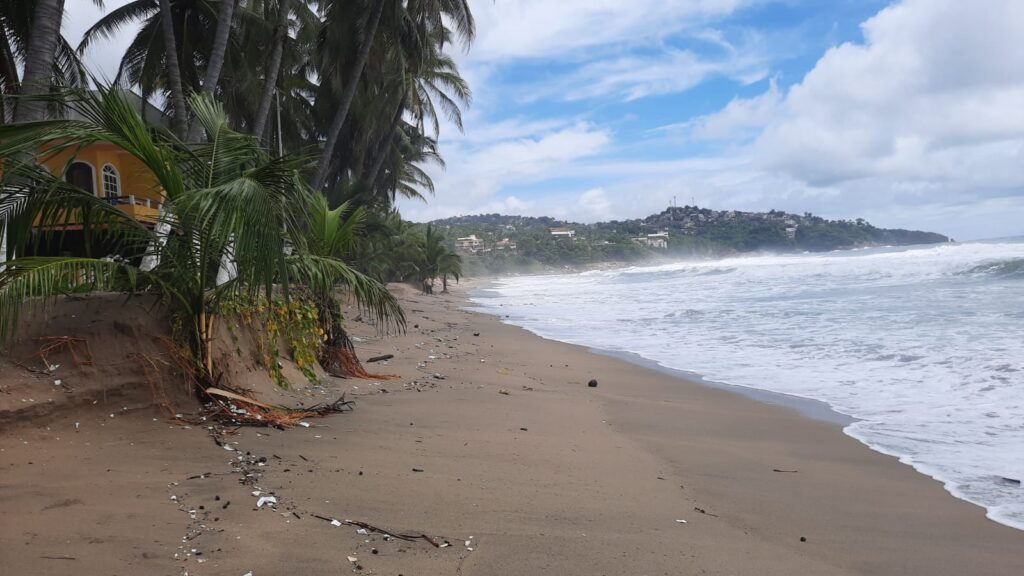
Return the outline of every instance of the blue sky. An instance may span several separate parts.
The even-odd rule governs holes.
[[[431,168],[438,192],[426,202],[401,201],[402,214],[414,220],[488,212],[552,216],[580,221],[647,216],[666,207],[672,200],[720,209],[809,211],[833,218],[865,217],[877,225],[937,230],[961,240],[1024,234],[1024,47],[1024,2],[1017,0],[629,0],[470,0],[478,25],[478,38],[469,52],[456,57],[474,92],[474,104],[465,113],[465,132],[443,123],[440,144],[448,168]],[[81,17],[69,19],[68,37],[96,19],[89,1],[67,3]],[[116,46],[89,55],[95,68],[109,68]],[[108,8],[123,1],[107,0]]]

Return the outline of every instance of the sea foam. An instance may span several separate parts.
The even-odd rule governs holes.
[[[822,254],[768,255],[637,267],[563,275],[506,278],[496,283],[486,296],[475,300],[483,309],[545,337],[611,351],[631,352],[670,368],[694,372],[716,381],[822,400],[837,411],[858,419],[844,431],[873,448],[888,454],[941,481],[952,494],[985,507],[992,520],[1024,530],[1024,488],[1016,481],[1024,478],[1024,239],[998,241],[902,248],[879,248]]]

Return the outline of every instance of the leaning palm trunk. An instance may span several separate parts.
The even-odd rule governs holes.
[[[278,18],[274,33],[274,44],[266,68],[266,74],[264,81],[263,90],[251,133],[258,138],[262,138],[266,125],[277,84],[284,48],[288,35],[289,0],[279,0]]]
[[[25,65],[21,88],[21,94],[25,96],[34,96],[47,93],[50,89],[55,55],[59,38],[63,11],[63,0],[36,0],[33,23],[33,28],[25,56]],[[46,110],[46,105],[43,101],[29,98],[19,102],[14,115],[15,122],[25,122],[43,120]]]
[[[208,62],[205,76],[200,90],[200,94],[213,94],[219,81],[226,54],[227,46],[233,19],[235,0],[221,0],[220,7],[214,41]],[[201,136],[202,128],[199,122],[194,122],[189,131],[187,141],[194,142]]]
[[[358,83],[369,56],[370,52],[382,14],[385,0],[378,0],[367,29],[366,35],[362,40],[359,54],[346,84],[342,99],[328,131],[326,140],[312,182],[313,189],[319,191],[323,188],[329,171],[335,146],[339,137],[355,95]]]
[[[182,87],[181,72],[179,64],[172,12],[170,6],[170,0],[159,0],[160,13],[166,58],[166,71],[173,111],[172,124],[175,135],[180,139],[185,139],[187,132],[188,122],[184,91]]]

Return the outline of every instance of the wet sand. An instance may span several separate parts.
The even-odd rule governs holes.
[[[99,403],[0,430],[0,505],[5,510],[0,535],[0,555],[12,574],[318,574],[461,575],[580,574],[852,574],[1007,575],[1024,573],[1024,533],[987,520],[982,509],[952,497],[936,482],[842,434],[836,423],[806,418],[790,407],[768,404],[576,347],[543,339],[491,317],[462,311],[462,295],[421,296],[405,292],[409,333],[379,340],[370,326],[352,323],[361,357],[394,353],[393,361],[367,367],[401,377],[390,381],[339,380],[322,389],[294,391],[292,399],[309,402],[347,390],[357,401],[355,410],[286,431],[248,428],[229,438],[236,452],[216,446],[202,427],[182,428],[148,408]],[[316,517],[363,522],[388,531],[452,544],[438,549],[425,539],[401,540],[348,525],[336,526]],[[257,508],[254,490],[277,497],[277,509]]]

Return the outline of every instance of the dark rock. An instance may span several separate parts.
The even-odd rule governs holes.
[[[595,379],[591,379],[588,383],[588,387],[595,388],[598,386],[598,381]]]
[[[807,540],[807,538],[803,536],[801,536],[800,539],[801,542],[806,542]]]

